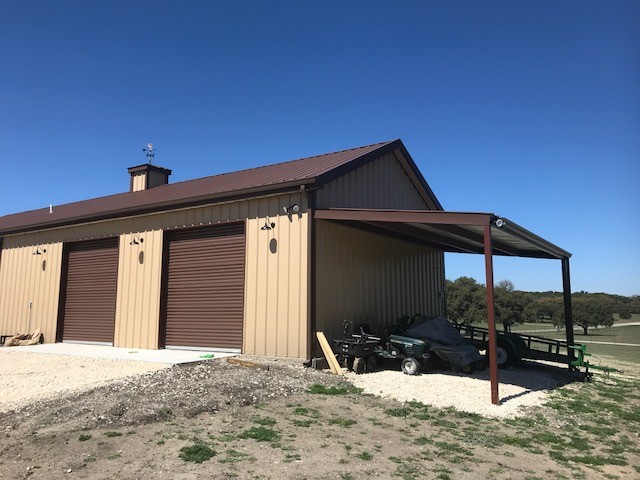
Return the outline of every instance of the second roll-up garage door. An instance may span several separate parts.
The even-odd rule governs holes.
[[[171,232],[169,236],[166,285],[165,347],[182,347],[236,349],[240,350],[242,345],[244,290],[244,269],[245,239],[243,222],[226,225]]]

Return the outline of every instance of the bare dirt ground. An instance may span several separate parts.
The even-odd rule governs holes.
[[[325,373],[305,369],[298,363],[281,360],[251,359],[270,370],[232,365],[223,360],[170,368],[127,377],[86,391],[61,393],[59,398],[38,400],[0,415],[0,471],[3,478],[30,478],[145,479],[150,477],[184,479],[220,478],[275,479],[364,479],[368,478],[509,479],[639,478],[640,472],[638,411],[640,406],[637,372],[608,378],[599,376],[593,383],[573,383],[569,377],[555,383],[562,386],[549,395],[547,407],[531,407],[525,414],[511,419],[497,419],[448,408],[439,408],[416,401],[403,402],[362,393],[348,381]],[[384,382],[397,382],[396,390],[402,391],[402,374]],[[417,377],[430,387],[428,374]]]

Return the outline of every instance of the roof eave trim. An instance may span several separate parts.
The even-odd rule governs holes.
[[[504,222],[503,226],[498,228],[512,235],[516,236],[558,259],[566,258],[570,258],[572,254],[565,250],[513,222],[506,218],[502,217],[499,219]]]
[[[182,208],[193,207],[209,203],[218,203],[246,199],[267,194],[279,194],[297,191],[303,186],[313,186],[316,178],[308,178],[264,187],[256,187],[248,189],[217,193],[167,202],[162,202],[144,206],[138,206],[69,218],[63,220],[33,224],[27,226],[0,230],[0,236],[20,234],[68,226],[97,221],[101,221],[140,215],[164,212]]]

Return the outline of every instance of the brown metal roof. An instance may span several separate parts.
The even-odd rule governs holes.
[[[493,255],[557,259],[568,258],[572,255],[561,248],[521,227],[510,220],[491,213],[475,213],[432,211],[409,211],[353,209],[328,209],[315,211],[315,218],[320,219],[348,222],[357,226],[364,226],[382,232],[395,234],[449,252],[483,254],[484,249],[483,226],[491,226]]]
[[[0,217],[0,234],[14,233],[44,228],[163,210],[224,199],[293,189],[305,185],[311,187],[325,183],[380,156],[399,149],[405,158],[410,176],[427,202],[436,209],[442,208],[400,140],[395,140],[271,165],[165,185],[137,192],[129,192],[62,205],[54,206],[51,214],[47,208]]]

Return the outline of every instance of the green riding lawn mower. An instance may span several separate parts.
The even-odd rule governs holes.
[[[422,340],[397,334],[386,335],[384,339],[373,335],[367,324],[360,324],[359,333],[349,336],[348,332],[351,328],[351,322],[344,321],[344,339],[334,339],[334,350],[341,364],[358,374],[376,370],[379,364],[386,360],[396,360],[400,362],[400,367],[403,372],[412,376],[423,370],[428,369],[431,357],[429,344]]]

